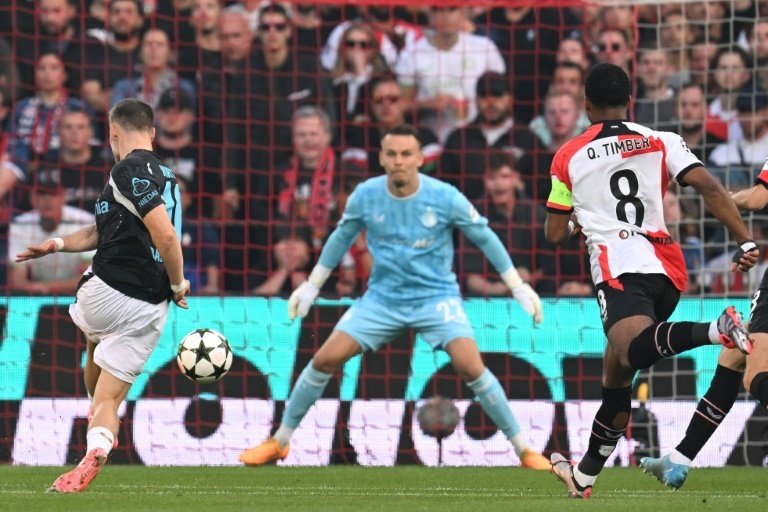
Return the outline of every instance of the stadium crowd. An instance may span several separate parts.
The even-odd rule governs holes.
[[[305,280],[349,195],[359,181],[382,172],[378,159],[380,133],[406,121],[417,126],[425,159],[422,171],[452,183],[473,200],[507,247],[520,273],[543,295],[592,295],[588,258],[580,239],[557,249],[543,238],[544,205],[550,189],[549,165],[559,146],[589,126],[583,107],[583,82],[587,67],[596,62],[612,62],[628,71],[634,82],[633,119],[650,127],[680,133],[692,152],[731,190],[749,187],[768,156],[768,16],[768,2],[745,0],[602,7],[588,3],[564,2],[562,7],[423,7],[349,6],[213,0],[0,0],[0,150],[0,249],[6,261],[0,279],[9,291],[67,293],[66,284],[81,271],[82,261],[65,266],[55,260],[18,265],[11,260],[28,223],[56,237],[92,213],[112,160],[105,138],[105,113],[122,98],[138,97],[156,109],[156,152],[177,175],[185,188],[184,259],[194,293],[275,295],[287,293]],[[664,210],[673,236],[682,243],[691,276],[690,293],[751,293],[763,269],[730,278],[726,269],[734,244],[693,193],[672,187]],[[456,269],[465,294],[487,296],[510,293],[470,242],[458,237]],[[351,296],[361,294],[371,262],[363,235],[359,237],[322,293]],[[758,242],[768,224],[758,213],[752,225]]]

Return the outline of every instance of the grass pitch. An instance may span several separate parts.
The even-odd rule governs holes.
[[[550,511],[558,509],[620,512],[625,511],[708,510],[720,512],[768,509],[768,470],[760,468],[693,469],[682,489],[674,493],[637,468],[608,468],[601,475],[591,499],[584,501],[567,499],[565,488],[554,475],[515,468],[431,468],[416,466],[373,468],[350,466],[311,468],[262,467],[258,468],[156,468],[110,465],[105,468],[85,493],[78,495],[45,494],[45,490],[62,471],[60,467],[0,467],[0,511],[71,511],[104,510],[111,512],[168,511],[200,511],[214,512],[247,510],[260,511],[372,511],[440,511]]]

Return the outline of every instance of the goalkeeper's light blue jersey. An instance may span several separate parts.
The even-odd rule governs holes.
[[[322,250],[319,263],[329,268],[335,267],[361,230],[365,228],[368,247],[373,259],[373,267],[369,281],[367,294],[381,302],[403,303],[409,301],[421,301],[439,296],[454,296],[459,294],[457,279],[452,270],[454,252],[453,241],[453,228],[458,227],[484,252],[497,271],[503,273],[513,266],[510,257],[496,235],[488,226],[487,219],[480,215],[464,195],[453,186],[430,177],[419,174],[419,189],[411,197],[396,198],[388,191],[386,175],[372,178],[358,185],[349,198],[341,220]]]

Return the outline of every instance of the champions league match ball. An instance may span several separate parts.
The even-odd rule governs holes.
[[[424,433],[439,440],[449,436],[453,433],[461,418],[460,413],[453,400],[439,396],[435,396],[424,402],[417,411],[417,420],[421,428]]]
[[[199,384],[208,384],[220,380],[231,368],[233,360],[233,354],[226,338],[220,333],[212,329],[202,328],[188,333],[181,341],[179,345],[176,360],[180,369],[187,378]]]

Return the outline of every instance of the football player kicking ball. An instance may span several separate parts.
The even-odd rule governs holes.
[[[455,274],[451,270],[453,258],[452,232],[456,226],[481,249],[500,274],[523,309],[538,323],[542,321],[542,307],[538,296],[520,277],[502,243],[466,198],[456,188],[417,172],[424,160],[416,132],[411,126],[401,125],[387,131],[382,138],[380,162],[387,175],[370,179],[357,186],[347,202],[342,218],[323,248],[318,262],[307,280],[293,292],[288,303],[290,318],[304,317],[333,269],[364,227],[374,262],[366,293],[339,319],[335,329],[297,379],[274,437],[240,454],[240,461],[250,466],[283,459],[288,455],[291,436],[311,406],[321,395],[330,378],[353,356],[365,350],[374,351],[406,329],[417,330],[434,349],[443,349],[448,353],[457,372],[477,396],[483,409],[511,442],[524,467],[541,470],[551,469],[547,459],[529,447],[498,380],[484,365],[463,307]]]
[[[746,355],[726,349],[720,354],[714,376],[709,388],[699,403],[686,431],[685,437],[671,453],[659,458],[642,458],[640,466],[664,484],[678,490],[686,480],[689,468],[693,460],[724,419],[737,399],[742,384],[760,404],[768,410],[768,270],[753,297],[749,323],[749,331],[753,346],[752,354]],[[756,183],[753,187],[736,192],[731,196],[739,209],[750,211],[760,210],[768,206],[768,162],[756,178]]]
[[[573,232],[572,213],[585,234],[590,254],[591,269],[604,328],[608,341],[604,356],[602,402],[593,422],[586,453],[577,466],[557,452],[551,455],[553,471],[566,486],[571,498],[589,498],[597,477],[625,431],[631,413],[631,384],[636,371],[650,367],[657,361],[700,346],[720,343],[749,354],[752,345],[733,306],[726,308],[715,323],[667,322],[687,284],[687,274],[681,249],[670,237],[663,219],[663,197],[669,179],[674,179],[682,186],[691,185],[701,194],[707,207],[731,232],[739,244],[730,269],[746,271],[756,263],[759,252],[730,196],[689,150],[680,136],[669,132],[658,132],[625,120],[631,87],[629,77],[619,66],[600,63],[591,69],[585,81],[585,109],[593,124],[581,135],[574,138],[557,151],[551,167],[552,185],[545,228],[548,241],[557,244],[565,242]]]
[[[24,261],[60,251],[81,252],[96,249],[92,266],[84,275],[78,288],[76,302],[69,307],[70,316],[85,335],[88,343],[88,360],[86,368],[86,386],[92,397],[91,414],[88,427],[86,456],[75,468],[56,479],[48,492],[73,493],[84,491],[101,469],[113,447],[119,426],[118,408],[158,342],[167,318],[170,299],[181,308],[188,308],[185,296],[189,291],[189,282],[184,278],[182,252],[180,243],[181,219],[180,193],[173,174],[151,150],[154,136],[153,113],[150,106],[136,99],[126,99],[117,103],[109,113],[110,144],[117,163],[111,170],[108,184],[96,202],[96,224],[61,238],[50,239],[17,255],[15,261]]]

